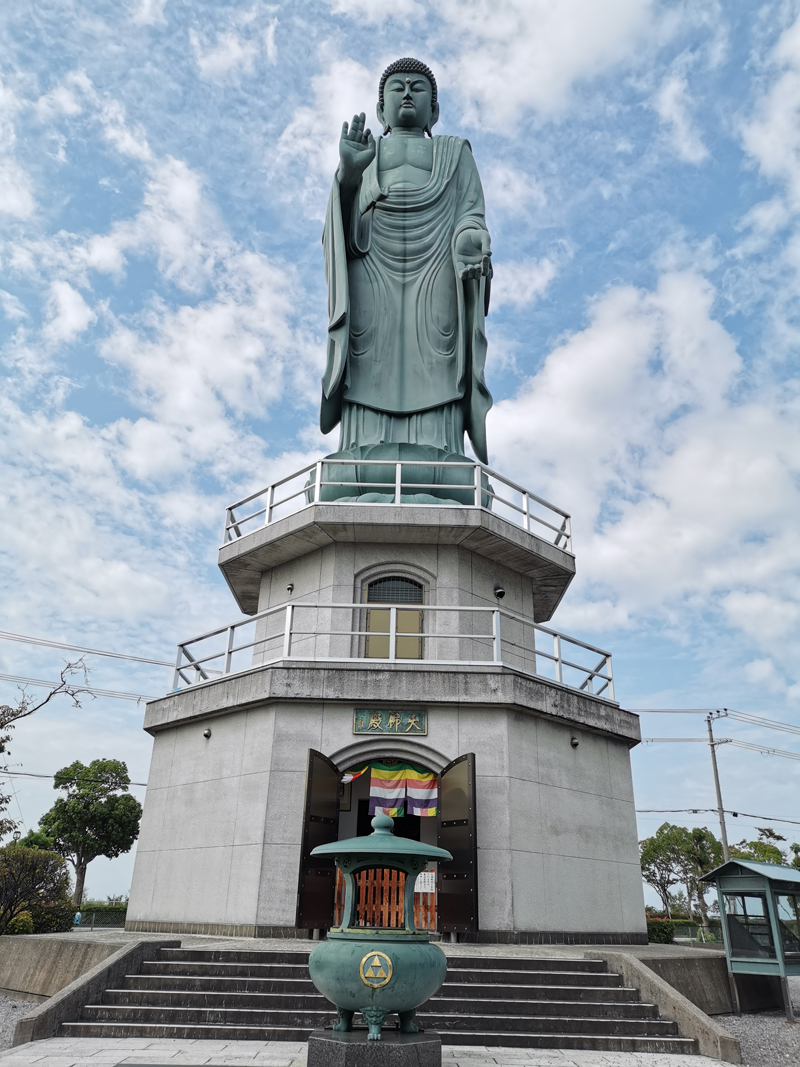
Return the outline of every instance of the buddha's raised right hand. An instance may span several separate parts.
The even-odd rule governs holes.
[[[375,157],[376,145],[370,130],[365,128],[365,112],[354,116],[351,123],[344,121],[339,146],[340,162],[337,174],[340,185],[351,188],[357,186],[363,173]]]

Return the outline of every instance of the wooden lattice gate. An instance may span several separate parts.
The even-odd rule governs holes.
[[[385,927],[402,928],[405,924],[403,899],[406,875],[402,872],[390,869],[367,869],[355,875],[358,888],[358,898],[356,908],[356,925],[367,927]],[[434,888],[432,892],[414,893],[414,921],[417,929],[435,930],[436,926],[436,893]],[[343,874],[337,869],[334,917],[334,926],[340,926],[344,907],[345,884]]]

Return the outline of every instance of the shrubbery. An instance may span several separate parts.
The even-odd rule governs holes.
[[[34,926],[31,914],[27,911],[23,911],[14,918],[10,920],[6,929],[5,933],[10,935],[31,934],[34,932]]]
[[[64,859],[53,852],[11,844],[0,848],[0,935],[11,931],[12,924],[19,926],[18,920],[22,913],[27,913],[29,929],[15,929],[15,932],[33,933],[37,922],[36,915],[45,923],[44,916],[50,907],[70,907],[70,913],[74,914],[69,898],[70,880]]]
[[[666,944],[674,942],[675,934],[675,923],[669,920],[647,918],[647,934],[649,943]]]
[[[31,915],[33,922],[33,932],[37,934],[68,932],[73,926],[76,909],[71,899],[66,900],[47,903],[41,903],[31,908]]]

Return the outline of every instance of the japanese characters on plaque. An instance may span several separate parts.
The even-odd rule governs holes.
[[[418,709],[412,710],[396,709],[370,710],[356,709],[354,713],[353,734],[390,734],[427,735],[427,711]]]

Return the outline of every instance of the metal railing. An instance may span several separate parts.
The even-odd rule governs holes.
[[[319,460],[226,508],[224,544],[312,505],[317,501],[333,505],[357,502],[366,507],[391,505],[484,508],[537,536],[546,537],[559,548],[571,553],[571,519],[567,513],[480,463],[462,462],[353,460],[337,459]]]
[[[473,665],[490,663],[504,666],[615,702],[611,654],[534,622],[508,609],[476,606],[400,605],[313,602],[287,603],[214,630],[178,645],[173,691],[280,661],[362,662],[367,663],[423,662],[444,665]],[[388,613],[388,628],[376,628],[376,619],[385,622]],[[415,616],[411,630],[407,626],[411,615]],[[375,655],[376,646],[387,654]]]

